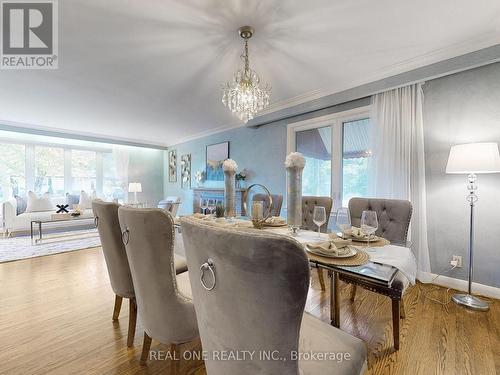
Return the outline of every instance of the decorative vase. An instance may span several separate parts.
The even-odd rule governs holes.
[[[302,154],[298,153],[291,153],[287,158],[285,163],[287,174],[287,223],[291,232],[296,234],[302,225],[302,174],[305,164],[305,160]]]
[[[224,173],[224,197],[225,217],[231,218],[236,216],[235,203],[236,198],[235,189],[235,171],[231,170],[225,170]]]

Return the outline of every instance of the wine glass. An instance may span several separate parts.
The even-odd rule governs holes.
[[[204,198],[201,198],[200,201],[200,207],[202,211],[203,214],[206,214],[206,210],[208,207],[208,199]]]
[[[321,238],[320,229],[322,225],[326,223],[326,211],[325,207],[321,206],[316,206],[314,207],[313,216],[313,221],[318,227],[318,239],[320,239]]]
[[[342,207],[337,210],[336,225],[341,230],[342,234],[342,238],[345,239],[345,231],[346,231],[351,228],[351,218],[349,209],[346,207]]]
[[[209,199],[207,205],[207,206],[209,210],[211,215],[213,215],[213,211],[216,207],[216,200],[214,199]]]
[[[375,233],[378,228],[378,224],[377,215],[375,211],[364,211],[362,212],[361,221],[361,231],[368,236],[367,246],[367,250],[370,251],[374,251],[370,249],[370,237]]]

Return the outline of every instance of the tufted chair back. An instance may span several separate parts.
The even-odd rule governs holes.
[[[120,205],[116,203],[105,202],[101,200],[92,200],[92,206],[93,212],[96,219],[97,227],[112,288],[115,294],[121,297],[130,298],[134,298],[134,288],[132,278],[125,248],[122,238],[118,216],[118,210]]]
[[[313,220],[313,214],[315,206],[321,206],[325,207],[326,213],[326,217],[327,221],[321,228],[321,232],[327,232],[328,224],[333,203],[333,199],[329,197],[311,196],[302,196],[302,229],[311,230],[317,231],[317,227]]]
[[[283,195],[273,194],[271,196],[272,200],[272,204],[271,213],[272,216],[280,216],[283,198]],[[255,194],[253,197],[253,201],[263,201],[264,203],[264,213],[267,212],[269,205],[269,200],[267,195],[265,194]]]
[[[140,209],[121,206],[118,211],[119,220],[136,294],[138,309],[144,329],[147,335],[156,339],[163,343],[177,344],[187,342],[198,336],[194,306],[191,300],[186,297],[178,290],[174,258],[174,224],[172,215],[164,210],[155,208],[147,209]]]
[[[299,375],[297,358],[291,358],[290,353],[298,350],[300,328],[309,285],[309,264],[303,248],[295,239],[256,229],[221,228],[208,225],[199,220],[183,217],[181,221],[193,296],[203,349],[209,353],[215,353],[219,351],[230,351],[241,354],[243,351],[270,352],[277,350],[287,361],[262,360],[257,353],[253,360],[248,357],[241,360],[218,360],[212,357],[205,361],[207,375],[250,375],[258,374],[265,375],[276,374]],[[213,275],[206,267],[202,272],[203,267],[210,259],[213,263]],[[207,287],[214,289],[208,290],[202,286],[202,280]]]
[[[392,243],[399,244],[406,244],[407,238],[408,230],[412,213],[412,206],[410,202],[406,200],[390,199],[362,198],[352,198],[349,202],[349,208],[351,216],[351,221],[353,226],[360,227],[361,215],[364,210],[376,211],[379,225],[376,235],[384,237]]]

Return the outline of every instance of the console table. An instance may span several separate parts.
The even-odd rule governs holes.
[[[201,212],[200,203],[200,199],[213,199],[219,202],[224,203],[224,188],[210,187],[197,187],[193,189],[193,213],[197,213]],[[235,189],[236,195],[236,211],[237,215],[241,215],[244,213],[243,204],[243,195],[247,189]]]

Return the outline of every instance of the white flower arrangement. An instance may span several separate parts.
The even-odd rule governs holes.
[[[304,168],[306,163],[305,159],[302,153],[296,152],[291,152],[286,158],[285,163],[285,167],[288,168]]]
[[[225,172],[229,172],[231,171],[235,173],[238,167],[237,163],[232,159],[226,159],[223,163],[223,169]]]
[[[203,181],[205,172],[201,170],[200,170],[195,173],[195,179],[197,182],[201,182]]]

